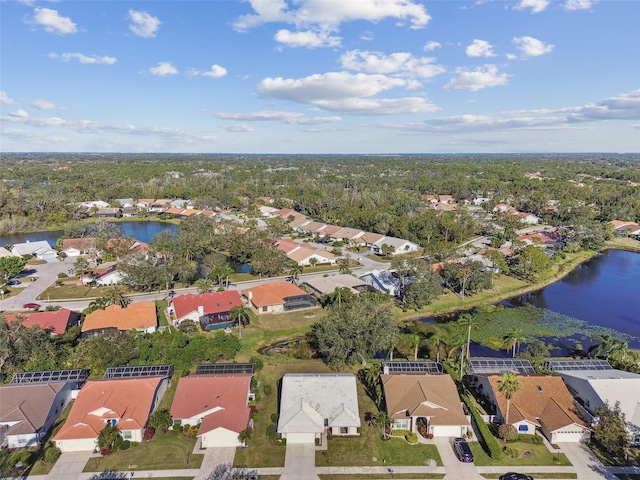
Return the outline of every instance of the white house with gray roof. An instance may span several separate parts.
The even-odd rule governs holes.
[[[277,431],[290,444],[314,444],[317,438],[322,445],[327,431],[336,436],[360,435],[358,430],[361,425],[358,404],[356,377],[352,374],[329,373],[325,374],[303,374],[287,373],[282,379],[282,384],[280,408]]]
[[[41,241],[28,242],[14,244],[11,250],[11,253],[16,256],[21,257],[28,255],[32,255],[41,260],[55,260],[57,257],[57,251],[53,249],[47,241],[43,240]]]
[[[395,237],[385,236],[372,244],[371,249],[375,254],[383,254],[383,245],[386,245],[392,248],[390,255],[396,255],[413,252],[417,251],[419,247],[416,243]]]

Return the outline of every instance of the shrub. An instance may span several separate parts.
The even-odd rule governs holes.
[[[176,432],[182,432],[183,428],[182,425],[178,424],[174,424],[173,427],[173,431]]]
[[[54,446],[51,446],[47,447],[44,453],[43,461],[48,464],[51,464],[56,462],[59,457],[60,457],[61,453],[60,449]]]
[[[152,440],[155,434],[155,429],[152,427],[146,427],[144,430],[143,436],[143,440],[147,441]]]
[[[418,443],[418,438],[417,434],[412,432],[408,432],[405,436],[405,438],[409,444],[414,444]]]
[[[271,440],[274,441],[278,439],[277,427],[275,423],[272,423],[267,427],[266,432],[267,437]]]
[[[511,458],[515,459],[519,458],[520,454],[519,450],[515,448],[507,446],[505,446],[503,450],[505,454]]]
[[[263,391],[264,395],[269,396],[272,394],[272,386],[270,385],[265,384],[263,387]]]
[[[120,444],[119,449],[123,451],[128,449],[131,445],[131,443],[129,440],[125,440]]]
[[[255,368],[255,370],[259,372],[263,369],[264,365],[264,364],[263,360],[259,357],[255,356],[252,356],[249,361],[254,364]]]
[[[272,423],[277,424],[279,418],[277,413],[273,413],[270,418]]]
[[[108,448],[109,447],[105,447],[100,449],[100,454],[103,456],[108,456],[112,454],[113,453],[112,449]]]
[[[519,434],[516,439],[517,442],[538,445],[542,445],[544,442],[543,438],[539,435]]]
[[[57,278],[61,279],[66,278],[68,278],[68,274],[64,273],[65,272],[60,272],[59,274],[58,272]]]
[[[511,424],[501,424],[498,429],[498,437],[504,441],[510,441],[518,439],[518,433],[515,427]]]
[[[500,459],[503,455],[501,447],[497,440],[493,435],[477,410],[473,402],[469,399],[467,395],[462,395],[462,398],[468,410],[471,414],[477,426],[481,438],[478,438],[485,450],[491,458]]]

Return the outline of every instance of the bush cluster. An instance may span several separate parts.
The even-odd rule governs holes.
[[[462,398],[473,418],[478,428],[478,430],[482,439],[481,443],[491,458],[498,459],[503,456],[502,450],[500,445],[496,438],[495,438],[482,418],[480,414],[467,395],[462,395]]]

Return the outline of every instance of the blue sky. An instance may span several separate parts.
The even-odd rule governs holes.
[[[398,0],[81,1],[0,0],[1,151],[271,153],[639,152],[640,146],[640,2],[599,0],[430,1]]]

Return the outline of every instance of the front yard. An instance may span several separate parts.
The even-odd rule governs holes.
[[[469,444],[473,452],[475,465],[480,466],[512,466],[516,467],[537,466],[571,466],[571,464],[564,454],[557,454],[549,452],[545,445],[539,445],[530,443],[514,442],[509,442],[504,445],[521,454],[520,458],[513,458],[505,454],[501,459],[494,459],[489,457],[478,442],[470,442]],[[531,452],[528,456],[526,452]]]

